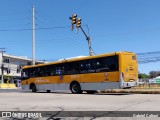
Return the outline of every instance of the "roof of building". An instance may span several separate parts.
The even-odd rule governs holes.
[[[31,59],[26,57],[28,56],[16,56],[7,54],[3,54],[4,57],[11,58],[19,60],[27,61],[31,62],[33,60]],[[37,61],[35,62],[44,63],[44,61],[35,60]]]

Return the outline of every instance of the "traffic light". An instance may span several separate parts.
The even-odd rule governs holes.
[[[76,24],[76,28],[79,28],[81,25],[81,18],[78,18]]]
[[[73,14],[71,19],[72,21],[72,25],[76,24],[77,15],[75,14]]]

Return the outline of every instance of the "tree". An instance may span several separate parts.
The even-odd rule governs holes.
[[[149,74],[150,79],[151,78],[156,78],[154,77],[160,76],[160,71],[150,71]]]
[[[139,73],[138,76],[139,79],[143,79],[146,78],[144,79],[149,78],[149,77],[150,76],[144,73]]]

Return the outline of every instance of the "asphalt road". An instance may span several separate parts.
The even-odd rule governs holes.
[[[65,93],[63,92],[59,93],[57,92],[47,93],[43,92],[35,93],[22,91],[19,89],[13,89],[15,90],[10,89],[6,90],[0,89],[0,111],[160,111],[160,95],[156,94],[99,94],[101,93],[95,94],[72,94],[69,92]]]

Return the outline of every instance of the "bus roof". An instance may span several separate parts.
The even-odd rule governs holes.
[[[91,59],[101,57],[110,56],[122,54],[134,54],[135,56],[135,53],[126,51],[122,51],[124,52],[114,52],[103,54],[96,55],[92,56],[84,56],[78,57],[80,56],[68,58],[62,59],[55,61],[47,63],[40,64],[36,65],[24,66],[23,69],[28,68],[38,67],[43,66],[55,64],[65,63],[66,62],[70,62],[82,60]]]

